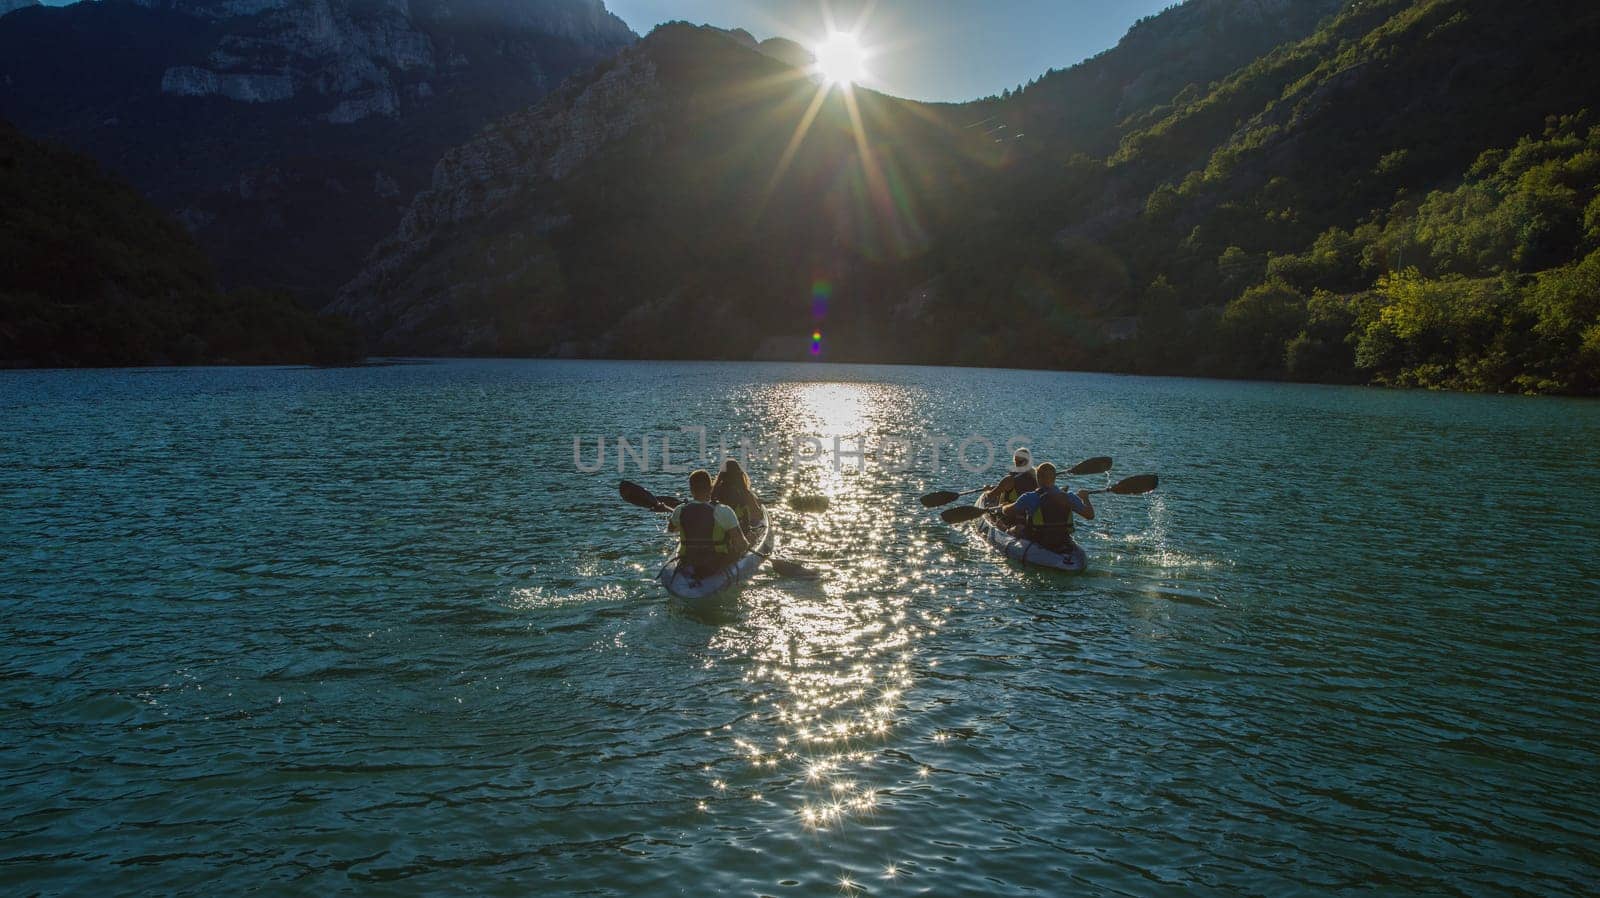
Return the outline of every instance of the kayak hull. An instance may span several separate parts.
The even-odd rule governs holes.
[[[752,553],[746,555],[711,575],[703,578],[697,577],[684,565],[680,565],[677,558],[670,560],[658,573],[657,579],[670,594],[692,609],[718,606],[729,591],[751,577],[764,559]],[[755,529],[749,538],[761,553],[769,555],[776,549],[777,537],[776,530],[769,519]]]
[[[995,551],[1024,564],[1061,571],[1076,573],[1086,570],[1088,565],[1087,555],[1081,545],[1074,544],[1070,552],[1060,553],[1045,548],[1034,542],[1008,533],[999,525],[996,516],[986,515],[975,522],[978,530]],[[977,506],[986,508],[980,495]]]

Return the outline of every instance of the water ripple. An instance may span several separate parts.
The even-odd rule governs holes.
[[[224,891],[504,893],[640,894],[682,887],[759,894],[1272,894],[1345,891],[1445,894],[1586,894],[1600,869],[1599,739],[1600,409],[1587,403],[1023,372],[788,366],[461,362],[358,370],[214,369],[172,372],[12,372],[0,377],[0,731],[0,876],[32,893],[135,891],[195,894]],[[685,420],[731,436],[914,436],[934,422],[948,434],[1027,435],[1042,458],[1115,454],[1118,474],[1160,470],[1164,488],[1148,498],[1105,497],[1081,534],[1094,566],[1079,578],[1020,568],[915,504],[921,491],[966,486],[956,468],[922,459],[903,472],[835,470],[826,463],[752,465],[792,555],[828,572],[814,584],[760,574],[727,609],[703,619],[669,605],[652,579],[668,548],[660,519],[615,501],[615,474],[572,471],[572,435],[672,433]],[[795,513],[787,498],[822,493],[826,512]],[[639,475],[653,488],[675,492],[675,478]]]

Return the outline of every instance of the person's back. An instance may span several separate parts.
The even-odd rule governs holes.
[[[1073,508],[1070,495],[1053,486],[1041,493],[1041,499],[1029,516],[1027,522],[1028,538],[1049,550],[1059,552],[1070,548],[1073,543]]]
[[[680,563],[687,564],[697,577],[706,577],[725,567],[741,556],[747,547],[740,526],[737,514],[729,507],[713,501],[711,477],[704,471],[694,471],[690,477],[690,489],[694,499],[675,508],[669,521],[668,530],[681,534]]]
[[[1046,462],[1037,468],[1038,488],[1022,496],[1013,504],[1005,507],[1010,520],[1020,521],[1021,534],[1051,551],[1064,552],[1072,547],[1073,513],[1079,514],[1087,519],[1094,519],[1094,510],[1086,492],[1066,493],[1055,486],[1057,473],[1053,464]]]
[[[748,533],[752,527],[764,521],[764,512],[761,504],[751,488],[748,477],[735,459],[727,459],[716,480],[712,492],[712,500],[732,508],[737,516],[741,527]]]

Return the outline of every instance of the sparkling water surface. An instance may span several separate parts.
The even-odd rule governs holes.
[[[1594,894],[1600,859],[1600,403],[1060,373],[857,366],[463,361],[342,370],[214,369],[0,373],[0,878],[9,894],[505,894],[985,895]],[[907,471],[835,469],[828,458],[752,464],[757,491],[772,500],[785,554],[826,570],[822,582],[784,581],[765,571],[709,618],[674,608],[652,577],[670,551],[661,518],[619,502],[616,471],[578,473],[573,439],[657,437],[687,422],[737,438],[1027,436],[1040,460],[1114,455],[1113,478],[1154,470],[1163,484],[1149,497],[1098,496],[1099,518],[1079,529],[1092,569],[1081,577],[1022,568],[917,504],[920,493],[984,481],[924,452]],[[681,493],[682,475],[630,471],[627,476],[663,493]],[[821,494],[829,510],[797,515],[785,498]]]

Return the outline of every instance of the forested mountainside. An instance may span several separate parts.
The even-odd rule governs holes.
[[[1590,77],[1600,43],[1600,6],[1561,0],[1530,9],[1508,0],[1364,0],[1346,5],[1193,0],[1135,28],[1120,48],[1001,98],[962,105],[909,103],[862,90],[827,92],[738,33],[669,25],[527,112],[513,115],[447,155],[397,231],[377,248],[335,307],[356,317],[383,346],[407,351],[734,358],[803,356],[819,331],[823,358],[1084,368],[1571,393],[1596,391],[1595,255],[1600,243],[1591,109],[1600,109],[1600,80]],[[1248,48],[1306,29],[1215,76],[1223,52],[1190,53],[1216,21],[1258,30],[1227,45]],[[1162,74],[1139,89],[1134,48]]]
[[[1512,391],[1593,392],[1600,386],[1595,249],[1600,248],[1600,169],[1591,110],[1600,110],[1600,82],[1591,77],[1600,39],[1600,6],[1576,2],[1541,3],[1536,15],[1525,5],[1487,0],[1365,1],[1297,44],[1283,46],[1174,109],[1159,122],[1131,134],[1087,181],[1102,192],[1056,235],[1056,243],[1089,242],[1108,249],[1126,283],[1115,309],[1139,316],[1140,338],[1115,346],[1084,346],[1099,367]]]
[[[498,117],[537,101],[568,75],[588,68],[636,39],[598,0],[107,0],[58,8],[30,6],[0,17],[0,115],[34,138],[54,140],[94,157],[185,223],[215,263],[225,285],[286,288],[307,302],[325,303],[379,237],[390,232],[442,153]]]
[[[1312,33],[1322,20],[1340,10],[1347,0],[1191,0],[1137,22],[1116,46],[1079,65],[1047,72],[1033,82],[1003,95],[1001,104],[974,104],[974,110],[1000,113],[987,127],[1023,135],[1033,146],[1059,154],[1081,152],[1102,156],[1114,151],[1123,135],[1158,121],[1199,90],[1287,42],[1296,41]]]
[[[33,141],[0,120],[0,367],[278,362],[347,363],[361,359],[361,339],[346,320],[310,313],[284,295],[249,289],[226,294],[218,290],[209,261],[180,226],[122,182],[105,174],[95,162],[65,149]]]

